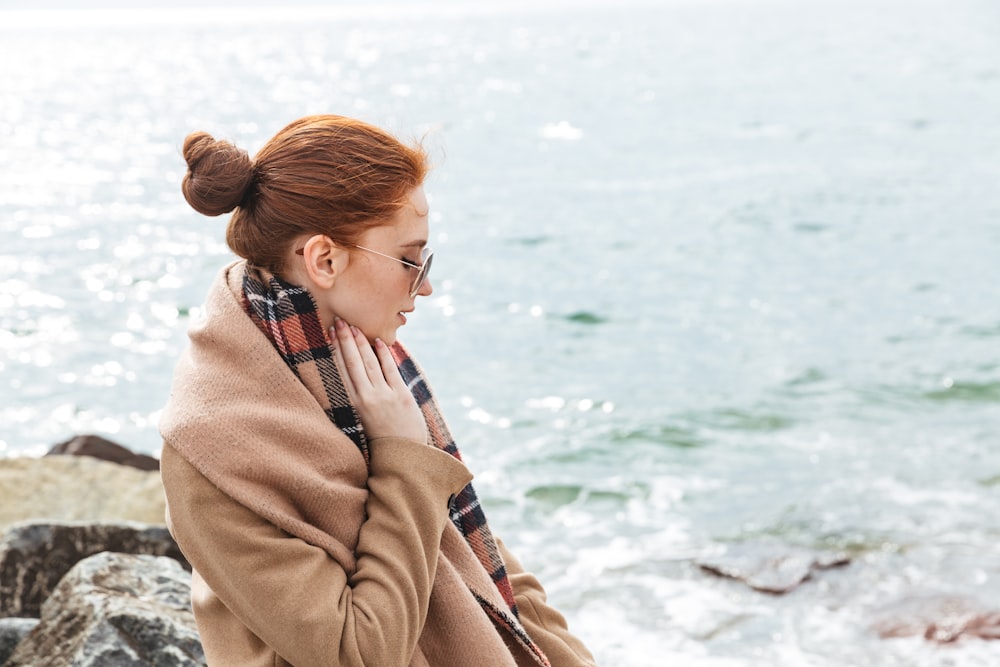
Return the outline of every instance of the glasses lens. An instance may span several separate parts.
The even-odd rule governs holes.
[[[415,297],[426,280],[433,260],[433,252],[429,247],[425,247],[422,253],[422,263],[415,278],[411,291],[411,297]]]

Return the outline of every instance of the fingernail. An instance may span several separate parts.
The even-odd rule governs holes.
[[[376,338],[375,342],[377,347],[382,348],[386,347],[385,343],[379,338]]]
[[[335,328],[338,329],[343,329],[345,325],[344,321],[340,318],[339,317],[335,317]]]
[[[356,326],[352,325],[351,328],[352,333],[357,337],[360,333],[359,329]]]

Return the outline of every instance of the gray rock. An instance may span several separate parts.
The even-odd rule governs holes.
[[[784,594],[795,588],[812,576],[815,571],[848,564],[851,560],[845,554],[819,551],[775,543],[743,543],[729,545],[721,555],[697,559],[696,564],[704,570],[718,575],[742,580],[753,589],[774,594]]]
[[[39,624],[19,645],[4,667],[25,667],[43,665],[55,667],[178,667],[201,666],[206,664],[190,605],[190,575],[173,559],[144,555],[102,553],[80,561],[69,571],[43,606]]]
[[[993,640],[1000,639],[1000,608],[988,606],[973,597],[951,594],[928,593],[910,595],[899,599],[878,609],[871,628],[883,638],[892,638],[918,636],[937,643],[951,643],[963,637]]]
[[[106,461],[149,471],[159,470],[159,460],[151,456],[136,453],[121,445],[98,435],[84,434],[53,446],[45,455],[59,455],[88,456]]]
[[[0,620],[0,665],[2,665],[10,656],[18,645],[39,622],[37,618],[4,618]]]
[[[176,544],[165,527],[131,522],[106,523],[54,522],[24,522],[10,527],[0,540],[0,617],[18,616],[25,617],[37,617],[43,603],[66,573],[77,563],[88,556],[107,551],[135,554],[145,554],[170,557],[189,567]]]

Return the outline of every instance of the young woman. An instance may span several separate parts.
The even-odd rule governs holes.
[[[251,159],[240,148],[198,132],[187,137],[183,150],[189,169],[181,189],[198,212],[212,216],[232,211],[226,242],[242,259],[223,268],[210,288],[203,321],[192,327],[160,425],[164,443],[160,461],[171,531],[192,566],[192,602],[208,663],[213,666],[334,665],[472,667],[593,665],[593,658],[547,601],[542,587],[492,535],[461,458],[421,371],[396,338],[419,297],[432,294],[427,202],[422,187],[427,168],[426,154],[363,122],[325,114],[303,118],[284,128]]]

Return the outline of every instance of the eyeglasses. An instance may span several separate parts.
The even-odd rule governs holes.
[[[391,256],[375,250],[358,245],[352,244],[353,247],[387,258],[400,263],[417,270],[417,274],[413,281],[409,295],[412,299],[415,297],[426,280],[433,260],[433,250],[429,247],[424,247],[421,252],[421,264],[419,265]],[[304,248],[300,248],[294,252],[299,255],[304,255]]]
[[[432,264],[433,256],[433,250],[429,247],[424,247],[421,252],[421,264],[419,265],[355,244],[353,247],[396,261],[418,271],[412,284],[409,296],[413,299],[417,294],[426,280]]]

